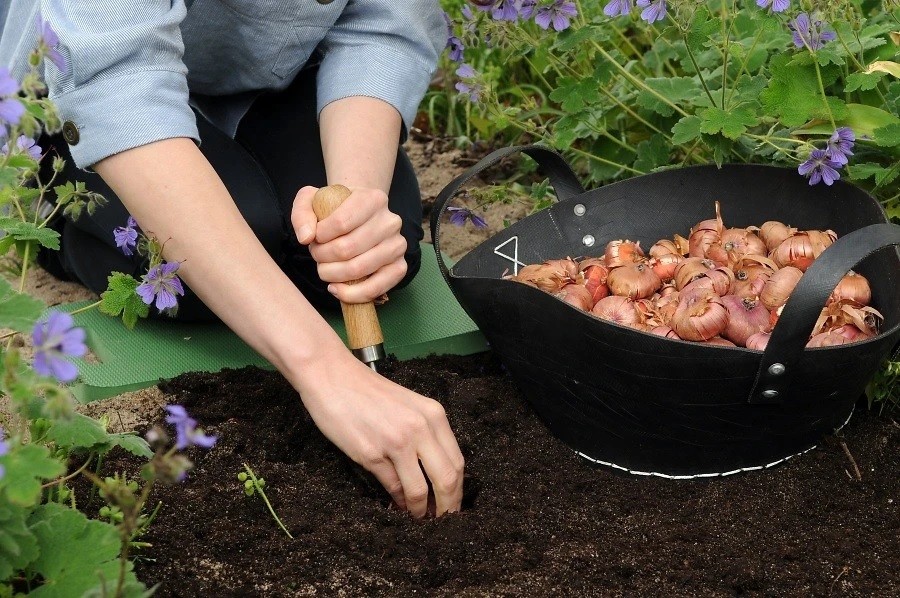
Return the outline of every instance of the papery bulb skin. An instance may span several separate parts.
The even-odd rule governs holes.
[[[634,299],[643,299],[651,296],[663,285],[661,280],[647,262],[641,262],[615,268],[610,271],[607,281],[610,291],[615,295],[625,296]]]
[[[637,324],[643,324],[643,317],[632,299],[622,296],[610,295],[596,303],[590,312],[599,318],[625,326],[633,326]]]
[[[774,310],[784,305],[800,280],[803,274],[801,270],[792,266],[785,266],[776,272],[767,280],[760,293],[760,299],[767,309]]]
[[[700,289],[690,293],[681,293],[679,304],[669,324],[682,339],[694,341],[704,341],[719,335],[725,329],[728,319],[728,313],[719,295],[709,289]]]
[[[689,292],[695,289],[703,288],[712,290],[721,297],[728,294],[734,281],[734,275],[729,268],[721,266],[707,271],[703,274],[696,278],[682,289],[683,292]]]
[[[604,256],[605,265],[609,268],[615,268],[635,263],[641,261],[645,255],[638,242],[634,242],[627,240],[615,240],[608,243],[605,249]]]
[[[607,284],[608,275],[609,271],[602,258],[589,258],[581,261],[579,265],[580,271],[583,278],[583,284],[591,294],[592,299],[594,303],[609,295],[609,290]]]
[[[677,254],[671,253],[655,257],[652,257],[649,261],[650,266],[660,279],[664,283],[671,281],[674,277],[675,270],[680,263],[684,261],[684,257]]]
[[[871,301],[871,289],[868,280],[863,276],[853,271],[851,271],[843,277],[834,290],[829,300],[831,302],[847,300],[859,305],[864,306],[869,305]]]
[[[785,240],[797,232],[797,229],[788,226],[783,223],[776,221],[769,221],[760,226],[759,235],[767,248],[767,252],[771,252]]]
[[[672,339],[681,340],[680,338],[674,330],[668,326],[664,325],[656,326],[649,330],[651,334],[668,338]]]
[[[771,333],[763,332],[755,334],[748,338],[746,345],[746,348],[759,351],[764,351],[770,339]]]
[[[738,345],[720,336],[717,336],[705,341],[699,341],[706,344],[720,346],[734,347]]]
[[[676,289],[680,291],[688,284],[708,271],[717,267],[713,261],[704,258],[688,257],[676,267],[674,274],[674,279]]]
[[[584,311],[590,311],[594,304],[591,293],[582,285],[574,283],[570,283],[562,287],[562,288],[555,296],[567,303]]]
[[[721,298],[729,314],[728,323],[721,336],[739,346],[746,346],[747,340],[754,334],[761,332],[766,332],[770,330],[769,323],[770,315],[767,309],[759,302],[745,299],[732,295],[728,295]]]
[[[718,201],[715,204],[716,218],[703,221],[694,226],[691,230],[689,238],[689,257],[708,258],[707,253],[710,247],[720,242],[723,233],[725,229],[721,216],[720,205]]]

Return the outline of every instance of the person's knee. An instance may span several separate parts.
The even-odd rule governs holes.
[[[407,264],[407,272],[401,280],[395,287],[395,289],[403,288],[409,284],[419,272],[421,265],[421,255],[422,255],[420,246],[416,243],[415,248],[406,252],[404,258]]]

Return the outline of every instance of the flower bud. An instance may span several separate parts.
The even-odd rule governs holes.
[[[145,438],[153,451],[156,452],[164,450],[170,444],[170,438],[164,429],[159,426],[154,426],[145,434]]]

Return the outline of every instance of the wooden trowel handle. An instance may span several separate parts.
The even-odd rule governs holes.
[[[355,352],[371,347],[380,346],[383,342],[383,336],[375,308],[374,303],[370,301],[366,303],[348,304],[341,302],[341,306],[347,333],[349,347]],[[319,189],[313,199],[312,206],[319,222],[331,215],[352,192],[346,187],[341,185],[333,185]],[[346,284],[355,284],[361,282],[368,277],[346,282]]]

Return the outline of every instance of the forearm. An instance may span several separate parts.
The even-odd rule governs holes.
[[[342,184],[352,189],[357,187],[379,189],[388,194],[394,172],[401,127],[401,117],[395,108],[381,100],[368,97],[349,97],[329,103],[322,111],[320,118],[321,140],[329,184]]]
[[[192,140],[182,138],[161,141],[126,151],[103,160],[94,167],[121,199],[144,231],[165,243],[164,253],[167,260],[183,262],[178,272],[200,298],[233,330],[295,383],[315,360],[332,352],[345,350],[340,340],[269,256],[239,212],[223,183]]]

